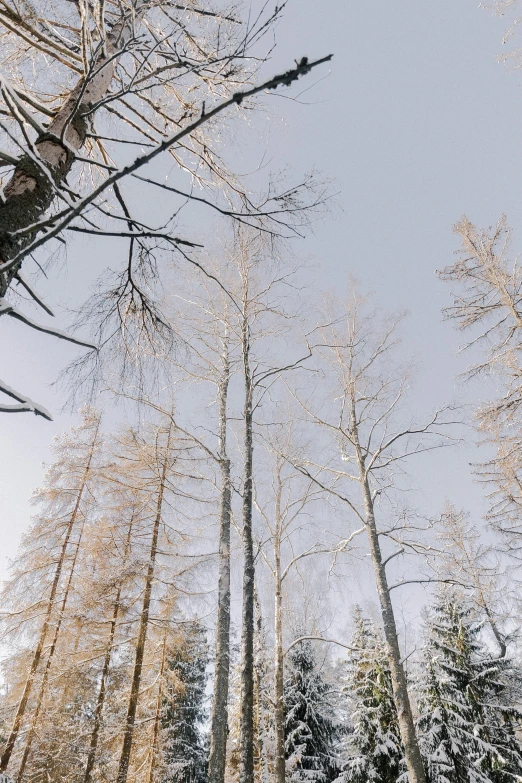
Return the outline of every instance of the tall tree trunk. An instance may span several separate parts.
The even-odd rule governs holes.
[[[42,169],[28,156],[22,156],[4,192],[4,201],[0,203],[0,265],[11,261],[30,244],[36,234],[24,230],[40,220],[50,207],[56,192],[56,186],[63,184],[70,171],[75,158],[74,151],[78,152],[85,143],[88,129],[87,114],[108,92],[120,59],[119,53],[129,39],[134,21],[132,13],[122,13],[121,20],[115,25],[107,39],[106,45],[87,77],[81,77],[51,122],[45,133],[37,141],[35,146],[42,163]],[[4,296],[21,264],[19,263],[8,271],[0,274],[0,298]]]
[[[283,642],[282,611],[281,548],[281,532],[277,519],[274,541],[274,601],[275,605],[274,610],[274,696],[275,708],[274,712],[275,724],[275,783],[285,783],[285,722],[284,699],[284,665]]]
[[[18,774],[18,783],[21,783],[29,756],[41,709],[44,699],[49,675],[57,645],[73,579],[79,550],[83,533],[83,525],[82,525],[76,546],[75,552],[61,606],[46,664],[30,728],[28,732],[24,752]]]
[[[244,415],[244,470],[243,493],[243,547],[244,563],[243,586],[242,628],[241,691],[241,712],[240,783],[254,783],[254,610],[255,567],[254,563],[252,517],[253,489],[253,383],[249,360],[250,349],[247,316],[245,310],[242,326],[242,343],[244,370],[245,396]]]
[[[37,646],[34,653],[25,686],[5,748],[0,759],[0,772],[5,772],[8,767],[17,739],[25,713],[32,688],[42,655],[65,560],[70,539],[76,520],[91,468],[92,460],[96,446],[99,429],[99,422],[97,423],[86,467],[66,530],[57,564],[49,598],[47,605],[45,617],[40,633]]]
[[[103,663],[102,672],[95,711],[93,726],[83,782],[84,783],[90,783],[95,762],[101,724],[101,720],[106,694],[107,682],[118,618],[121,605],[121,595],[123,587],[123,578],[118,585],[116,596],[114,601],[108,641]],[[124,566],[126,565],[129,555],[134,515],[132,515],[129,526],[125,548],[124,561]]]
[[[256,588],[255,593],[256,637],[256,663],[254,670],[255,736],[257,740],[257,766],[260,771],[259,776],[262,783],[269,783],[269,777],[267,756],[266,749],[266,734],[265,711],[263,707],[264,669],[263,662],[264,658],[263,635],[263,626],[261,610],[258,594]]]
[[[224,349],[222,356],[222,374],[218,390],[219,400],[219,454],[221,474],[221,493],[219,551],[218,608],[216,634],[215,669],[211,730],[211,740],[209,760],[209,783],[223,783],[225,775],[227,736],[228,732],[228,703],[230,656],[230,556],[231,522],[231,488],[230,461],[227,451],[227,406],[230,371],[228,347],[228,335],[225,335]]]
[[[355,406],[355,400],[351,398],[351,429],[354,440],[354,445],[365,511],[366,527],[369,539],[371,558],[374,570],[382,617],[392,682],[394,701],[396,707],[400,732],[404,750],[409,779],[409,783],[426,783],[426,775],[415,729],[408,691],[406,676],[402,661],[394,612],[385,567],[382,556],[374,510],[374,505],[363,453],[359,440]]]
[[[166,647],[167,633],[165,630],[162,648],[162,656],[158,684],[158,690],[156,707],[151,748],[151,761],[148,778],[148,783],[153,783],[156,760],[162,704],[162,679],[164,674],[166,655]]]
[[[169,425],[167,442],[158,493],[155,517],[153,527],[152,539],[145,584],[145,589],[139,627],[129,702],[125,726],[123,734],[123,742],[116,783],[126,783],[130,764],[136,715],[149,620],[150,607],[158,545],[158,541],[161,519],[170,448],[172,425]]]

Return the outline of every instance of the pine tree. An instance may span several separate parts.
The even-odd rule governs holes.
[[[381,635],[372,623],[361,615],[360,609],[356,608],[354,618],[353,650],[347,665],[347,691],[351,715],[351,729],[346,742],[346,749],[349,755],[341,775],[338,779],[339,783],[396,783],[403,770],[403,751],[393,695],[391,676],[387,655]]]
[[[431,783],[506,783],[522,779],[522,749],[514,732],[521,715],[510,698],[514,672],[508,660],[495,658],[480,643],[481,624],[475,621],[470,608],[463,608],[455,594],[448,593],[442,596],[434,608],[428,622],[428,631],[424,657],[424,681],[421,693],[419,726],[421,734],[421,745]]]
[[[203,732],[202,727],[207,717],[206,699],[207,667],[209,655],[205,629],[199,622],[194,621],[186,627],[182,643],[170,652],[167,663],[167,669],[174,678],[176,685],[169,688],[168,695],[165,699],[162,721],[166,773],[164,777],[164,783],[207,783],[207,774],[208,754],[207,739]]]
[[[306,640],[293,647],[289,655],[284,691],[285,697],[285,754],[287,761],[287,777],[294,783],[327,783],[337,776],[336,760],[332,751],[337,737],[338,730],[332,708],[328,702],[327,692],[331,689],[319,667],[311,642]]]

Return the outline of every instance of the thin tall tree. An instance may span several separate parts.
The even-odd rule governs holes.
[[[394,353],[397,343],[397,326],[401,319],[392,319],[378,326],[377,316],[368,310],[355,292],[346,306],[329,304],[325,320],[331,325],[321,328],[318,350],[321,366],[329,383],[322,400],[299,400],[310,421],[331,439],[328,464],[310,463],[309,467],[301,464],[302,471],[345,505],[359,525],[358,531],[366,534],[379,602],[401,736],[410,783],[427,783],[415,728],[396,619],[391,594],[398,586],[427,580],[419,577],[391,582],[388,573],[391,564],[406,553],[426,552],[427,545],[416,523],[408,524],[408,518],[391,507],[392,519],[379,521],[378,501],[392,500],[394,489],[399,488],[397,473],[408,459],[422,452],[448,443],[448,416],[445,410],[437,411],[426,422],[403,424],[406,414],[401,408],[407,388],[407,376]],[[358,488],[358,496],[352,494],[351,487]]]
[[[44,610],[44,619],[38,635],[38,640],[33,653],[29,670],[8,738],[0,759],[0,771],[4,772],[8,769],[18,736],[22,726],[28,703],[42,658],[55,611],[59,600],[63,574],[69,555],[73,533],[78,521],[81,517],[81,507],[86,495],[89,484],[95,474],[95,460],[101,444],[100,433],[100,416],[91,409],[86,409],[83,415],[83,421],[80,427],[58,441],[55,451],[59,457],[48,472],[45,485],[36,499],[44,502],[48,507],[42,515],[41,522],[47,529],[50,515],[51,522],[57,521],[58,549],[48,596]],[[26,569],[22,568],[22,574],[26,573]],[[40,527],[37,519],[36,528]]]

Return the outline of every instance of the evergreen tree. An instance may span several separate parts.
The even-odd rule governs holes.
[[[302,641],[290,651],[284,690],[285,702],[285,751],[288,779],[295,783],[327,783],[337,777],[337,761],[334,756],[334,746],[338,733],[338,729],[332,709],[327,699],[327,694],[330,689],[317,662],[312,645],[309,641]]]
[[[401,775],[404,755],[400,735],[387,655],[381,635],[370,621],[362,616],[360,609],[355,608],[353,646],[356,650],[349,655],[346,692],[347,691],[351,713],[350,718],[351,727],[346,744],[348,757],[337,783],[395,783]]]
[[[516,726],[521,716],[510,698],[511,688],[514,672],[508,660],[495,658],[481,645],[479,638],[481,624],[474,621],[471,610],[460,606],[456,594],[447,594],[442,596],[434,608],[428,622],[428,631],[424,657],[424,682],[421,690],[419,727],[421,735],[421,745],[431,783],[505,783],[522,779],[522,749],[515,734]]]
[[[164,783],[207,783],[208,745],[202,726],[207,718],[207,714],[205,690],[207,681],[208,647],[205,630],[198,621],[194,621],[185,628],[182,643],[170,652],[167,666],[172,683],[165,701],[162,719],[164,752],[166,772],[164,778]]]

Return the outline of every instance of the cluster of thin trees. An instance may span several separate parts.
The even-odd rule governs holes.
[[[521,773],[518,739],[517,600],[510,588],[516,581],[520,531],[517,512],[519,430],[519,271],[508,255],[509,230],[503,220],[492,233],[481,233],[465,220],[456,227],[462,239],[461,255],[440,274],[458,287],[446,314],[472,333],[471,346],[487,340],[472,371],[494,373],[502,393],[477,410],[477,428],[493,456],[476,471],[488,487],[492,533],[484,538],[463,513],[449,506],[437,517],[420,513],[403,502],[412,467],[421,475],[425,452],[459,445],[461,411],[449,405],[423,415],[415,399],[399,336],[402,318],[378,315],[355,289],[343,299],[318,298],[302,286],[302,270],[279,254],[260,232],[243,229],[208,262],[214,278],[186,279],[164,305],[177,328],[178,350],[154,356],[165,382],[161,391],[138,384],[118,391],[121,403],[141,412],[142,424],[109,433],[95,410],[86,409],[81,427],[59,440],[44,485],[34,496],[38,509],[3,595],[5,657],[2,768],[20,780],[215,781],[372,779],[422,781],[506,781]],[[353,640],[329,635],[316,592],[338,577],[345,624],[361,563],[370,563],[381,631],[358,615]],[[430,584],[437,590],[439,621],[429,621],[424,671],[432,677],[419,685],[415,660],[393,601],[396,592]],[[349,659],[344,708],[339,700],[344,674],[332,665],[333,650]],[[465,695],[456,707],[453,690]]]
[[[339,298],[306,286],[307,275],[284,241],[303,231],[329,195],[313,174],[293,184],[271,184],[258,197],[227,159],[223,122],[250,116],[257,97],[288,87],[331,57],[297,59],[285,73],[265,75],[272,33],[286,3],[245,15],[239,6],[160,0],[90,2],[62,0],[0,0],[0,164],[0,314],[87,349],[68,375],[78,394],[103,386],[136,421],[135,427],[109,427],[98,410],[84,409],[80,426],[57,441],[53,461],[34,500],[38,509],[1,598],[3,658],[0,769],[18,780],[209,783],[269,781],[456,783],[500,783],[520,779],[518,640],[516,586],[521,546],[522,277],[510,253],[510,232],[504,217],[491,231],[480,231],[465,218],[456,227],[462,246],[457,260],[439,273],[455,293],[444,314],[469,336],[466,348],[473,357],[468,376],[494,378],[495,393],[475,411],[474,428],[490,457],[475,468],[489,500],[486,536],[459,509],[419,510],[407,504],[412,472],[421,481],[425,453],[458,445],[464,413],[453,404],[423,413],[399,339],[402,316],[377,313],[355,288]],[[119,252],[78,314],[77,325],[92,335],[77,337],[27,315],[28,304],[54,315],[24,271],[32,263],[47,274],[71,231],[114,243]],[[409,646],[394,597],[419,585],[436,594],[421,655]],[[190,238],[178,230],[180,211],[187,206],[223,220],[222,238],[202,247],[204,219]],[[380,628],[356,612],[351,642],[344,635],[361,570],[375,598]],[[14,400],[0,410],[52,416],[40,403],[0,380],[0,391]],[[336,582],[335,618],[328,627],[326,587]],[[149,194],[161,194],[163,212],[151,215]]]

